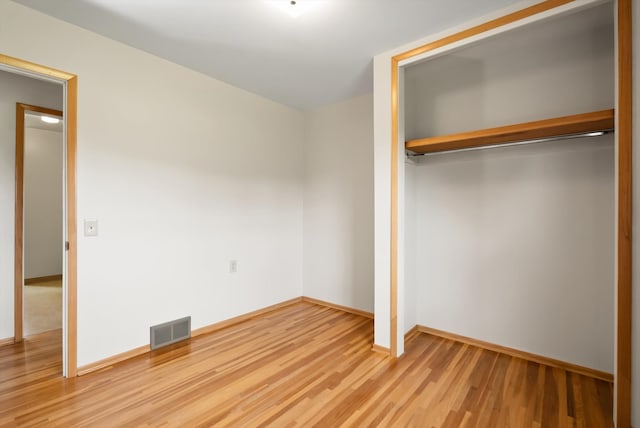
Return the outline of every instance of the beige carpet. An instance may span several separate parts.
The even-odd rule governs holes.
[[[62,293],[61,280],[24,286],[24,335],[27,336],[51,330],[62,328]]]

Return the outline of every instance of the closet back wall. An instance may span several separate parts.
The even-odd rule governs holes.
[[[407,329],[415,323],[612,373],[614,341],[614,154],[613,135],[427,157],[406,171],[406,200],[415,206],[406,205],[407,228],[406,253],[416,256],[406,258]],[[614,104],[613,22],[610,3],[567,17],[557,18],[406,69],[406,138],[411,139],[612,108]]]
[[[416,247],[416,314],[418,324],[578,364],[607,372],[613,372],[614,290],[614,153],[612,135],[596,139],[576,140],[430,157],[415,170],[416,227],[414,239]]]
[[[437,58],[407,68],[405,72],[405,140],[474,130],[613,108],[614,104],[614,34],[612,8],[611,4],[606,4],[566,17],[556,18],[529,26]]]

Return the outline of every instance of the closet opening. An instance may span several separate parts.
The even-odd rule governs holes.
[[[630,291],[630,268],[623,265],[630,254],[628,230],[630,226],[628,151],[630,147],[629,104],[619,99],[630,79],[620,57],[630,53],[615,42],[630,37],[621,17],[619,2],[591,2],[579,5],[544,2],[529,8],[534,20],[517,12],[487,23],[489,30],[480,25],[392,57],[391,75],[392,128],[391,183],[391,355],[403,353],[402,333],[410,336],[416,329],[555,367],[608,384],[602,411],[613,408],[614,372],[618,399],[615,410],[618,424],[628,420],[630,355],[621,352],[631,340],[627,325],[621,325],[631,310],[619,296]]]

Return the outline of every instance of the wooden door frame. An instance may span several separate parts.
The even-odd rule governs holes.
[[[25,135],[25,116],[26,112],[34,112],[63,117],[63,112],[58,110],[17,102],[16,106],[15,137],[16,135],[15,150],[15,216],[14,239],[14,343],[19,343],[23,341],[24,336],[23,332],[24,310],[23,302],[24,274],[24,161]]]
[[[616,169],[617,175],[617,233],[616,238],[617,254],[616,265],[617,275],[616,292],[616,366],[614,387],[616,396],[614,417],[618,427],[629,427],[631,422],[631,400],[632,338],[631,334],[632,316],[632,133],[632,0],[613,0],[617,22],[617,74],[616,139],[618,153]],[[576,0],[546,0],[531,6],[393,56],[391,62],[391,166],[390,283],[390,354],[397,357],[398,331],[398,201],[399,174],[398,170],[399,152],[399,113],[400,63],[428,52],[499,28],[570,3]]]
[[[77,141],[77,100],[78,78],[73,74],[6,55],[0,54],[0,64],[5,70],[42,79],[57,81],[63,85],[65,97],[65,104],[64,113],[65,117],[66,153],[65,185],[66,201],[66,228],[67,233],[66,242],[68,243],[66,261],[66,320],[63,318],[63,332],[64,338],[63,349],[66,349],[66,364],[63,370],[67,377],[77,377],[77,229],[76,206],[76,163]]]

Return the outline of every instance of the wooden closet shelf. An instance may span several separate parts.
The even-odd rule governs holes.
[[[605,110],[517,124],[455,134],[411,140],[405,143],[405,148],[417,153],[429,153],[478,147],[511,143],[513,142],[547,138],[576,134],[609,130],[614,129],[614,109]]]

